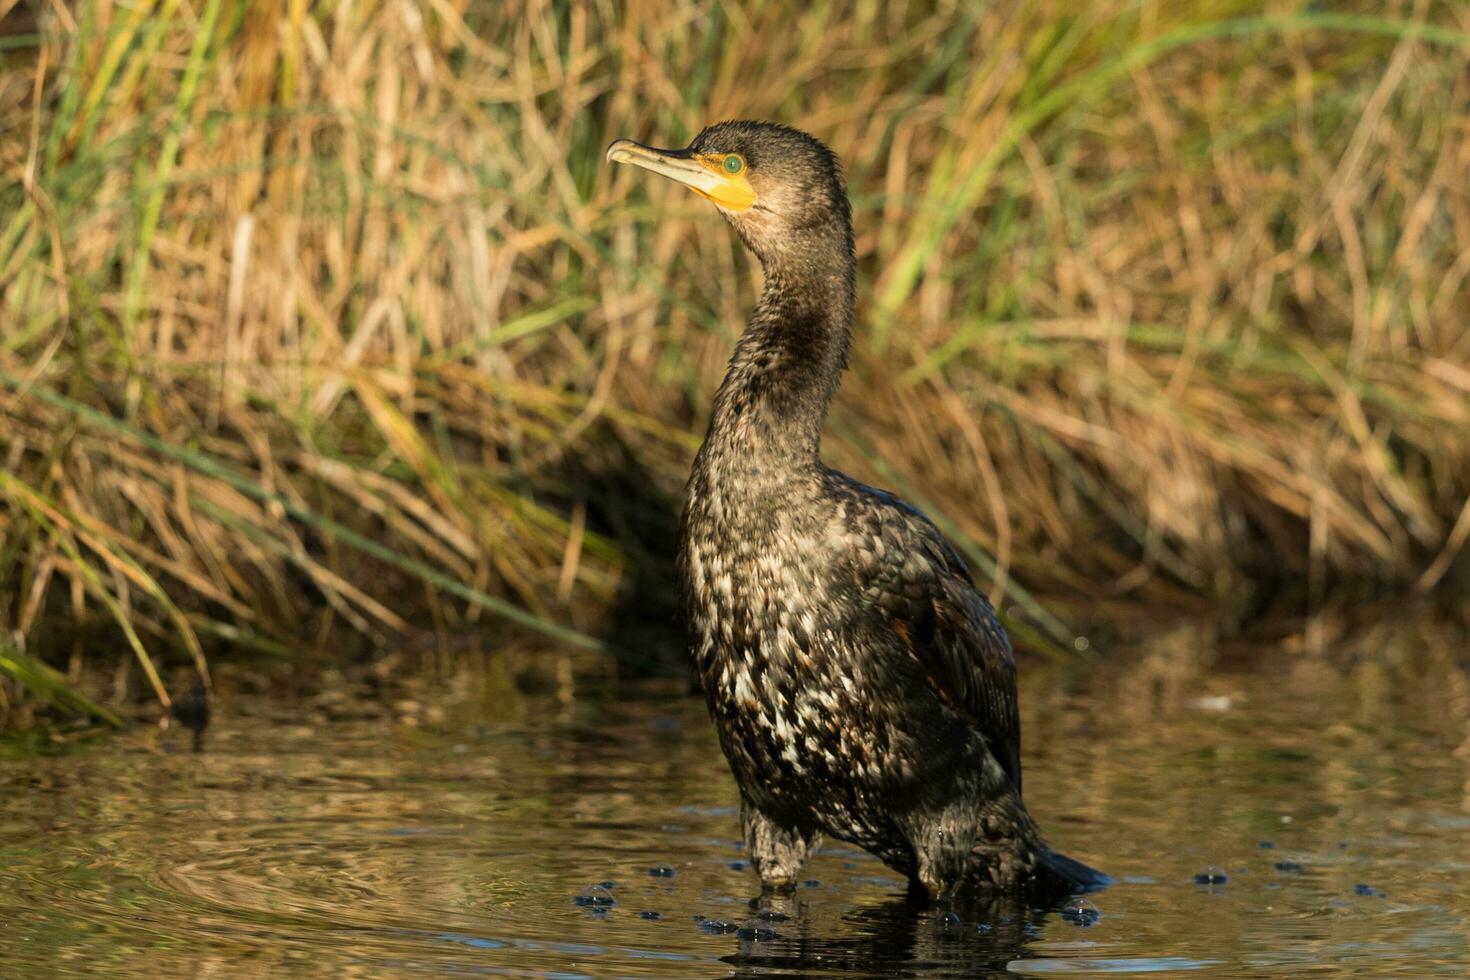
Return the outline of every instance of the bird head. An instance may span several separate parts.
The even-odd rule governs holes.
[[[730,121],[707,126],[684,149],[659,149],[626,139],[615,140],[606,151],[610,162],[630,163],[681,183],[713,203],[763,262],[786,252],[810,248],[818,240],[845,239],[849,255],[851,248],[851,215],[841,168],[834,153],[814,137],[793,128],[768,122]]]

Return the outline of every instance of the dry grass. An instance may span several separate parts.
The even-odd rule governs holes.
[[[717,117],[775,117],[818,133],[846,159],[858,222],[863,326],[827,444],[832,461],[924,500],[950,525],[1036,643],[1072,639],[1032,596],[1158,602],[1193,596],[1244,604],[1285,589],[1315,602],[1357,583],[1428,590],[1443,582],[1470,535],[1470,10],[1427,2],[1328,15],[1287,3],[1260,17],[1238,2],[1062,4],[818,5],[465,3],[134,0],[12,11],[0,52],[0,624],[11,638],[0,671],[45,694],[32,649],[51,657],[99,621],[127,644],[166,703],[155,657],[203,659],[206,645],[277,653],[427,633],[443,637],[507,619],[592,648],[608,617],[667,592],[665,535],[703,414],[759,276],[716,217],[692,195],[602,166],[602,148],[616,135],[677,144]]]

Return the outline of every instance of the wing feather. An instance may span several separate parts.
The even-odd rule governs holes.
[[[914,653],[923,662],[941,698],[985,737],[993,755],[1021,794],[1020,729],[1014,660],[1006,637],[987,601],[967,582],[944,575],[939,581],[933,600],[933,630],[927,642],[915,642]]]
[[[1019,794],[1021,790],[1020,730],[1015,663],[1008,639],[987,599],[973,585],[966,565],[954,548],[922,513],[892,495],[879,493],[887,511],[882,522],[887,531],[900,524],[893,543],[922,555],[929,574],[916,576],[911,571],[917,564],[906,559],[884,562],[890,568],[901,567],[903,573],[890,575],[890,588],[883,603],[890,627],[923,667],[938,697],[986,739],[992,754]]]

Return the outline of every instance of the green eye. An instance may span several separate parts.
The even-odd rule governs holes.
[[[742,157],[736,154],[730,154],[725,157],[723,163],[723,167],[726,172],[733,175],[739,173],[744,169],[745,163]]]

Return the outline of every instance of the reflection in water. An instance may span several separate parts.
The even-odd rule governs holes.
[[[736,795],[700,703],[675,686],[604,702],[586,691],[572,702],[524,696],[501,662],[372,699],[340,689],[305,702],[244,696],[240,679],[223,678],[204,754],[191,753],[187,732],[142,730],[52,756],[0,756],[0,973],[227,974],[245,972],[632,977],[1041,975],[1195,971],[1198,975],[1293,976],[1319,969],[1361,976],[1465,976],[1470,932],[1470,669],[1465,632],[1412,625],[1304,648],[1220,649],[1200,627],[1177,630],[1093,665],[1023,667],[1028,802],[1060,848],[1110,872],[1120,883],[1090,897],[1100,917],[982,902],[930,909],[908,903],[901,880],[866,854],[837,844],[822,849],[795,894],[760,898],[737,843]],[[607,901],[577,903],[595,885]]]
[[[1027,942],[1039,934],[1046,911],[1030,908],[1015,899],[973,899],[941,908],[926,907],[906,897],[889,899],[847,911],[843,917],[846,933],[830,930],[799,896],[789,898],[767,897],[752,901],[753,921],[772,924],[773,938],[741,938],[739,953],[725,958],[738,977],[811,976],[814,969],[835,976],[877,976],[978,977],[1007,974],[1007,964],[1024,956]]]

